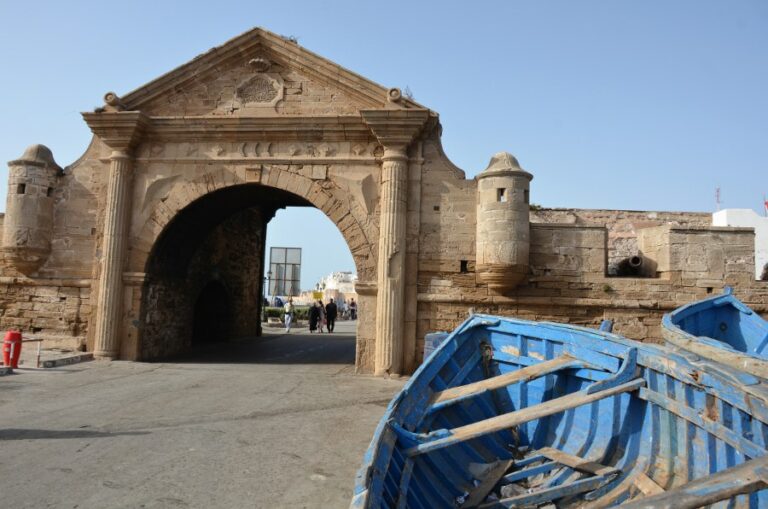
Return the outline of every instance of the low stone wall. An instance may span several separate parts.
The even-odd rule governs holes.
[[[653,277],[611,277],[606,274],[609,230],[605,227],[570,224],[539,224],[531,224],[531,242],[530,273],[526,283],[503,295],[496,295],[476,283],[473,264],[469,263],[468,272],[462,273],[452,260],[427,260],[420,265],[418,292],[417,358],[421,359],[424,336],[429,332],[453,330],[473,312],[597,327],[603,319],[614,320],[614,331],[633,339],[650,342],[662,342],[660,322],[663,314],[689,302],[721,292],[726,285],[733,286],[737,296],[759,313],[768,314],[768,282],[755,281],[752,274],[754,259],[752,230],[741,228],[685,227],[666,225],[638,229],[636,243],[645,255]]]
[[[531,222],[603,226],[607,229],[607,275],[615,275],[620,261],[638,253],[639,249],[637,242],[638,232],[642,229],[655,226],[668,225],[685,227],[692,226],[710,226],[712,219],[711,213],[653,211],[554,208],[543,208],[531,211]]]
[[[25,335],[32,335],[45,339],[44,346],[77,350],[85,347],[88,324],[91,315],[90,292],[90,280],[60,279],[29,279],[22,276],[16,277],[0,276],[0,326],[1,330],[18,329]]]

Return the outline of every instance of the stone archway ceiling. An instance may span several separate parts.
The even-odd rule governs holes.
[[[206,237],[214,228],[233,215],[248,208],[257,208],[265,219],[272,217],[277,210],[290,206],[313,206],[306,199],[280,189],[266,187],[255,184],[245,184],[217,190],[195,201],[184,209],[166,226],[149,258],[147,272],[164,271],[182,277],[185,273],[189,262]]]

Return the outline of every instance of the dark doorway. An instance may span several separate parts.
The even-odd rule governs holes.
[[[192,341],[193,345],[199,345],[214,342],[226,341],[229,337],[231,330],[231,304],[229,295],[224,285],[217,281],[210,281],[201,290],[194,307],[194,317]]]

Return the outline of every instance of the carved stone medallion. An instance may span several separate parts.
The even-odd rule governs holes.
[[[254,107],[273,106],[283,98],[283,80],[279,75],[271,73],[258,73],[240,83],[236,89],[235,94],[235,99],[245,107]]]

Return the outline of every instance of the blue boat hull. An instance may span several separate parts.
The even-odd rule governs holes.
[[[665,339],[669,345],[687,350],[701,356],[763,378],[768,378],[768,322],[732,295],[731,288],[726,288],[725,293],[683,306],[664,316],[662,320],[662,331]]]
[[[761,379],[676,355],[662,347],[633,342],[608,333],[577,327],[475,315],[459,327],[427,360],[391,402],[376,431],[357,478],[352,508],[518,507],[544,505],[605,507],[648,496],[676,495],[674,489],[734,468],[763,469],[768,438],[768,391]],[[768,494],[760,480],[741,491],[721,493],[744,507],[768,507]]]

